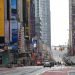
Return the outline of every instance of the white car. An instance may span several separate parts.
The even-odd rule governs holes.
[[[44,61],[43,64],[44,67],[50,67],[50,62],[48,61]]]
[[[55,62],[53,61],[45,61],[43,64],[44,67],[51,67],[55,65]]]

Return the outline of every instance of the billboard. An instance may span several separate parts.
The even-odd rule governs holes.
[[[10,40],[13,44],[14,43],[18,42],[18,24],[16,20],[11,20],[10,23]]]
[[[12,16],[9,16],[13,19],[16,19],[17,15],[17,0],[11,0],[11,11],[10,15]]]
[[[14,43],[18,42],[18,23],[16,18],[17,16],[17,0],[9,0],[11,1],[10,4],[11,2],[10,9],[11,7],[10,18],[11,18],[10,25],[10,40],[13,44]]]
[[[16,52],[14,51],[18,50],[18,27],[17,14],[17,0],[10,0],[11,5],[10,6],[11,9],[10,14],[11,21],[10,22],[10,42],[11,44],[10,45],[12,49],[12,52]]]
[[[3,37],[4,35],[4,0],[0,0],[0,36]]]

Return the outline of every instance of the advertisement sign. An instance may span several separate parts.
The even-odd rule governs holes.
[[[10,26],[10,47],[13,49],[11,51],[13,52],[18,51],[18,24],[16,16],[17,18],[17,0],[10,0],[10,4],[11,2],[10,6],[11,10],[10,8],[10,19],[11,17]]]
[[[11,0],[10,4],[11,3],[10,7],[11,9],[10,15],[10,18],[14,20],[15,18],[16,20],[17,14],[17,0]]]
[[[15,42],[13,43],[18,42],[18,30],[16,29],[12,29],[12,41]]]
[[[10,23],[10,29],[11,27],[10,32],[10,39],[11,37],[10,43],[11,41],[10,47],[12,48],[11,52],[16,52],[14,51],[18,52],[18,25],[17,20],[11,20]]]
[[[4,36],[4,0],[0,0],[0,36]]]
[[[11,7],[12,9],[16,9],[17,5],[17,0],[11,0]]]
[[[37,40],[36,40],[32,38],[32,44],[34,48],[37,47]]]
[[[9,38],[11,38],[11,42],[14,43],[18,42],[18,24],[16,20],[12,20],[10,23],[10,26],[11,30],[10,28],[11,32],[10,33],[11,37]]]
[[[17,15],[17,0],[11,0],[11,17],[12,19],[16,19]]]
[[[18,24],[16,19],[17,13],[17,0],[9,0],[11,1],[10,4],[11,2],[10,7],[11,7],[10,18],[11,18],[10,25],[10,40],[13,44],[14,43],[18,42]]]

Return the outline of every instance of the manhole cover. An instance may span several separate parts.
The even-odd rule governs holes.
[[[75,75],[75,72],[69,72],[69,75]]]

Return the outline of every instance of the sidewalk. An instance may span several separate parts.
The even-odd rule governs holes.
[[[14,67],[10,68],[0,67],[0,75],[4,75],[9,73],[15,71],[16,68]]]
[[[1,66],[0,71],[5,71],[10,69],[8,68],[6,68],[2,67]]]

